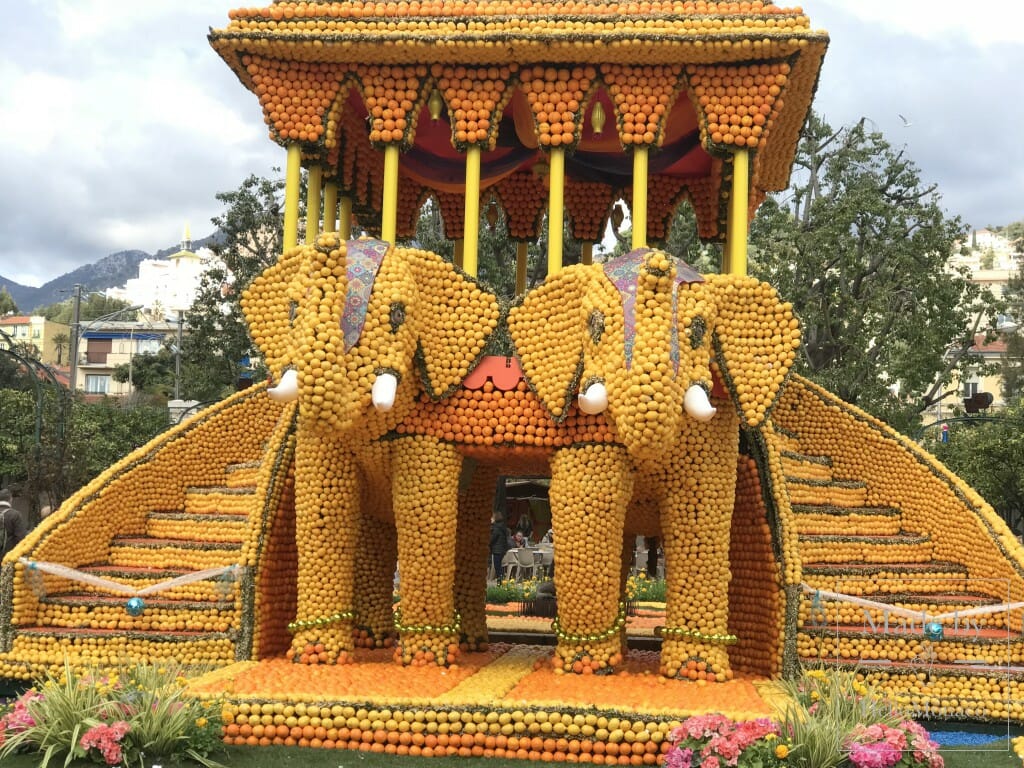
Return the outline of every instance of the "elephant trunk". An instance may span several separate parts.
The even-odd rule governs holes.
[[[637,274],[633,335],[627,323],[626,334],[628,369],[625,374],[626,389],[616,415],[616,425],[620,439],[634,458],[642,460],[653,459],[663,455],[665,448],[673,444],[677,438],[682,411],[683,394],[677,381],[673,359],[673,341],[675,269],[667,254],[653,250],[647,255]]]

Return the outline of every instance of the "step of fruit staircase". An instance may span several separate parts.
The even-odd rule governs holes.
[[[946,561],[908,562],[883,563],[853,560],[841,563],[804,560],[802,568],[802,581],[812,588],[847,594],[865,596],[875,600],[887,594],[899,594],[907,591],[909,583],[916,594],[945,594],[968,593],[973,589],[966,565]]]
[[[787,478],[797,479],[829,481],[833,479],[832,472],[832,457],[809,455],[790,450],[785,450],[780,453],[783,470]]]
[[[851,562],[863,562],[884,564],[895,563],[919,563],[932,561],[932,544],[930,535],[902,531],[894,535],[882,534],[856,534],[802,533],[798,535],[800,555],[805,562],[843,564]]]
[[[261,461],[253,461],[229,465],[226,470],[226,485],[230,488],[238,488],[255,487],[257,483],[258,473],[262,463]]]
[[[256,502],[256,487],[201,486],[203,487],[191,487],[186,490],[183,512],[191,514],[233,514],[243,516],[247,516]]]
[[[793,504],[791,508],[798,533],[845,534],[866,533],[886,535],[898,535],[902,528],[902,518],[899,510],[891,507],[841,506],[826,504]]]
[[[1006,598],[979,593],[965,592],[960,594],[920,593],[882,594],[860,593],[855,597],[882,605],[868,606],[853,603],[845,599],[809,595],[800,603],[800,626],[839,626],[861,624],[885,626],[891,624],[905,623],[903,615],[893,611],[899,609],[912,612],[919,623],[929,617],[954,615],[952,619],[954,628],[961,626],[984,628],[1020,628],[1021,616],[1002,611],[985,614],[962,616],[965,612],[988,606],[1001,606],[1007,602]]]
[[[37,621],[38,625],[60,629],[87,628],[118,629],[131,632],[152,630],[169,631],[226,632],[237,628],[236,604],[231,600],[220,599],[198,600],[170,599],[161,594],[143,597],[143,610],[135,616],[127,610],[129,595],[92,594],[76,592],[50,595],[42,599]]]
[[[867,487],[865,483],[857,480],[813,479],[806,479],[798,477],[787,477],[786,486],[792,504],[824,505],[862,507],[867,504]]]
[[[188,570],[199,570],[231,565],[238,562],[243,545],[242,541],[202,541],[128,534],[114,537],[110,545],[109,564],[115,566],[142,565],[157,568],[170,568],[184,564]]]
[[[146,531],[149,536],[168,539],[203,540],[214,542],[240,542],[244,540],[248,524],[248,517],[236,514],[171,512],[150,512],[148,518]]]

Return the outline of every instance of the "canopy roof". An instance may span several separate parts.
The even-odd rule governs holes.
[[[752,150],[750,208],[756,208],[766,192],[785,188],[828,40],[827,33],[813,30],[800,8],[783,8],[762,2],[644,0],[640,2],[505,0],[394,0],[375,2],[283,3],[231,11],[227,28],[210,31],[210,43],[260,101],[273,141],[301,144],[305,161],[325,166],[328,177],[355,199],[362,224],[372,226],[380,210],[383,145],[397,142],[402,148],[398,234],[412,234],[420,204],[431,194],[439,201],[449,238],[462,236],[464,151],[474,143],[482,147],[481,197],[503,205],[512,237],[532,240],[544,207],[546,155],[554,147],[567,149],[565,207],[577,238],[598,241],[615,199],[631,197],[632,151],[637,145],[651,147],[648,213],[648,239],[659,242],[678,204],[686,198],[694,205],[702,238],[719,239],[724,234],[732,153],[738,146]]]

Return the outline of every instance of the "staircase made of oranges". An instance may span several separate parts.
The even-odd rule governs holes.
[[[980,497],[912,441],[800,377],[793,377],[773,414],[773,423],[764,433],[772,490],[787,559],[796,654],[802,666],[835,665],[855,667],[914,711],[934,717],[1021,719],[1024,694],[1024,643],[1021,607],[1000,608],[1024,600],[1024,551],[1002,521]]]
[[[248,656],[253,633],[244,629],[253,598],[246,586],[269,480],[263,459],[282,410],[259,389],[230,398],[161,435],[110,469],[76,494],[42,524],[3,563],[5,637],[0,635],[0,677],[27,678],[67,661],[78,667],[164,659],[204,665],[223,665]],[[209,568],[221,571],[201,580],[162,587]],[[98,580],[122,584],[135,591],[149,589],[143,596],[115,591]],[[52,565],[76,571],[53,573]]]

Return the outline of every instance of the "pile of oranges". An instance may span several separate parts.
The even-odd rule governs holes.
[[[519,73],[519,79],[533,113],[538,141],[542,147],[572,146],[578,141],[582,114],[581,106],[584,102],[597,73],[593,66],[561,67],[535,66],[522,68]]]
[[[428,72],[425,66],[371,66],[360,72],[365,106],[369,113],[370,123],[369,139],[372,144],[379,145],[406,141],[413,122],[418,114],[422,93],[421,82]]]
[[[787,84],[791,68],[788,62],[735,65],[691,65],[685,69],[693,94],[705,117],[701,127],[703,141],[715,145],[731,145],[750,148],[761,148],[765,146],[772,115],[783,107],[781,95]]]
[[[602,183],[571,180],[567,180],[564,192],[564,204],[572,225],[573,237],[584,242],[597,242],[602,239],[605,225],[614,201],[611,186]]]
[[[501,112],[511,92],[508,88],[510,78],[516,69],[516,65],[484,67],[443,66],[436,63],[432,70],[449,111],[453,133],[453,145],[462,148],[474,144],[482,145],[489,149],[494,149]]]
[[[661,65],[635,66],[620,64],[606,64],[601,67],[602,78],[607,85],[615,107],[618,120],[620,138],[624,146],[637,145],[660,145],[664,120],[678,92],[678,85],[681,75],[681,68]]]
[[[533,173],[527,172],[519,172],[510,175],[496,185],[496,190],[504,209],[507,228],[510,239],[532,241],[539,230],[539,222],[545,207],[547,192],[543,180]]]

